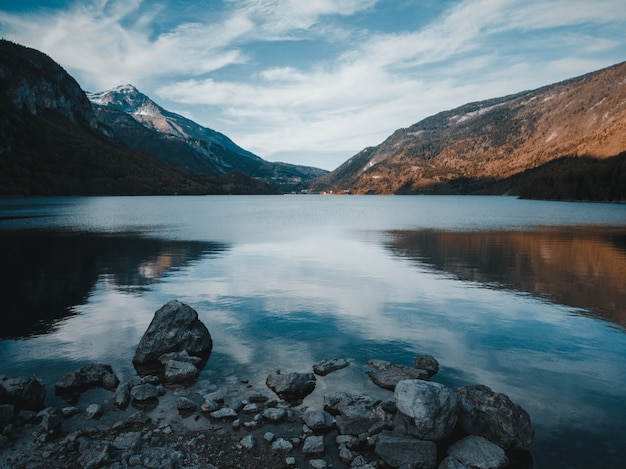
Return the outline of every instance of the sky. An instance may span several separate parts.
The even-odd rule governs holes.
[[[368,146],[378,145],[399,128],[407,127],[429,116],[471,102],[533,89],[626,61],[626,6],[623,0],[111,0],[2,0],[0,7],[0,36],[46,53],[68,71],[86,91],[97,92],[130,83],[165,108],[227,135],[237,144],[267,160],[306,165],[332,170]]]

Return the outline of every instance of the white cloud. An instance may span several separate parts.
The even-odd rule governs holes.
[[[378,144],[396,128],[407,126],[431,114],[471,101],[529,89],[600,68],[623,59],[625,40],[612,32],[623,30],[626,13],[621,0],[569,1],[468,0],[454,3],[437,18],[430,18],[421,29],[386,34],[349,21],[352,14],[376,14],[377,1],[287,0],[231,0],[212,8],[187,10],[172,16],[166,2],[95,0],[84,4],[76,3],[63,13],[50,10],[23,15],[0,13],[0,25],[4,36],[48,53],[72,73],[85,88],[96,91],[130,81],[159,102],[163,100],[183,114],[195,116],[200,123],[226,133],[239,144],[264,157],[313,152],[346,152],[337,165],[368,145]],[[256,45],[287,41],[294,46],[276,62],[268,63]],[[302,57],[317,44],[333,44],[333,53],[307,63]],[[315,165],[314,160],[296,162]]]

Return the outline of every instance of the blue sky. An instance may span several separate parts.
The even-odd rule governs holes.
[[[377,145],[398,128],[408,126],[432,114],[470,102],[532,89],[626,61],[626,4],[621,0],[155,0],[3,0],[0,6],[0,36],[43,51],[59,63],[88,91],[101,91],[130,82],[162,106],[230,136],[238,144],[268,160],[315,166],[332,170],[367,146]]]

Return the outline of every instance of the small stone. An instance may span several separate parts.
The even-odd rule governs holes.
[[[324,455],[324,445],[323,436],[318,436],[310,435],[312,436],[307,436],[304,442],[302,449],[303,454],[308,455]]]
[[[321,376],[324,376],[332,372],[349,366],[350,362],[346,359],[334,358],[330,360],[324,360],[314,365],[313,368],[314,373]]]
[[[262,415],[265,420],[275,423],[281,422],[287,419],[287,412],[285,409],[277,408],[269,408],[262,411]]]
[[[63,418],[68,418],[80,413],[80,409],[74,406],[68,406],[61,409],[61,414]]]
[[[201,410],[204,412],[213,412],[219,409],[220,408],[220,404],[216,401],[209,399],[205,398],[201,406]]]
[[[327,469],[328,465],[326,461],[322,459],[314,459],[309,461],[309,464],[312,469]]]
[[[253,436],[254,435],[248,435],[243,438],[240,441],[241,446],[246,449],[250,450],[250,449],[254,448],[255,444],[255,440]]]
[[[271,448],[273,451],[280,452],[286,452],[290,451],[294,448],[293,447],[292,443],[282,438],[278,438],[272,443]]]
[[[350,450],[344,445],[342,445],[339,449],[339,459],[343,462],[347,464],[348,464],[354,459],[354,455],[351,450]]]
[[[243,407],[242,412],[248,414],[253,414],[258,412],[259,408],[259,406],[255,403],[251,403],[247,404]]]
[[[224,407],[209,414],[212,418],[219,420],[223,420],[236,419],[237,415],[236,411],[228,407]]]
[[[97,404],[91,404],[86,408],[85,413],[86,417],[90,419],[95,419],[100,418],[103,414],[103,409],[101,405]]]
[[[180,411],[193,411],[195,410],[197,406],[193,401],[188,398],[184,397],[180,397],[177,402],[177,409]]]
[[[326,430],[331,428],[334,424],[334,420],[332,416],[327,412],[322,410],[310,410],[304,413],[303,419],[306,425],[313,430]]]
[[[146,399],[154,398],[159,396],[159,389],[155,385],[151,384],[142,384],[133,387],[130,392],[131,397],[136,400],[141,401],[148,400]]]
[[[269,442],[269,443],[273,442],[275,438],[275,434],[271,432],[266,432],[263,437],[265,441]]]

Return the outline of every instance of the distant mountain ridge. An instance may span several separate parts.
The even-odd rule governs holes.
[[[187,173],[211,176],[218,176],[233,170],[240,170],[249,176],[263,181],[282,191],[287,192],[306,187],[311,181],[328,173],[328,171],[306,166],[269,162],[237,145],[224,134],[202,126],[191,120],[163,108],[128,83],[103,92],[87,94],[93,105],[99,122],[103,123],[108,129],[109,135],[135,148],[150,152],[163,161]]]
[[[293,187],[328,172],[323,170],[280,163],[270,163],[234,144],[228,137],[161,108],[132,87],[123,87],[117,90],[128,101],[115,100],[105,94],[91,95],[94,100],[104,102],[108,99],[117,106],[136,113],[129,115],[112,105],[92,104],[78,84],[62,67],[40,51],[0,39],[0,195],[149,195],[172,194],[276,194],[280,192],[276,187]]]
[[[380,145],[364,149],[331,173],[314,183],[314,190],[355,193],[396,194],[444,193],[451,194],[511,194],[549,198],[585,198],[607,200],[626,200],[626,69],[626,62],[605,69],[531,91],[469,104],[431,116],[407,128],[397,130]],[[573,187],[544,187],[556,183]],[[579,164],[585,164],[585,170],[577,169]],[[603,189],[601,194],[594,194],[595,189]],[[590,170],[594,181],[589,182]],[[609,184],[610,190],[600,186]]]

